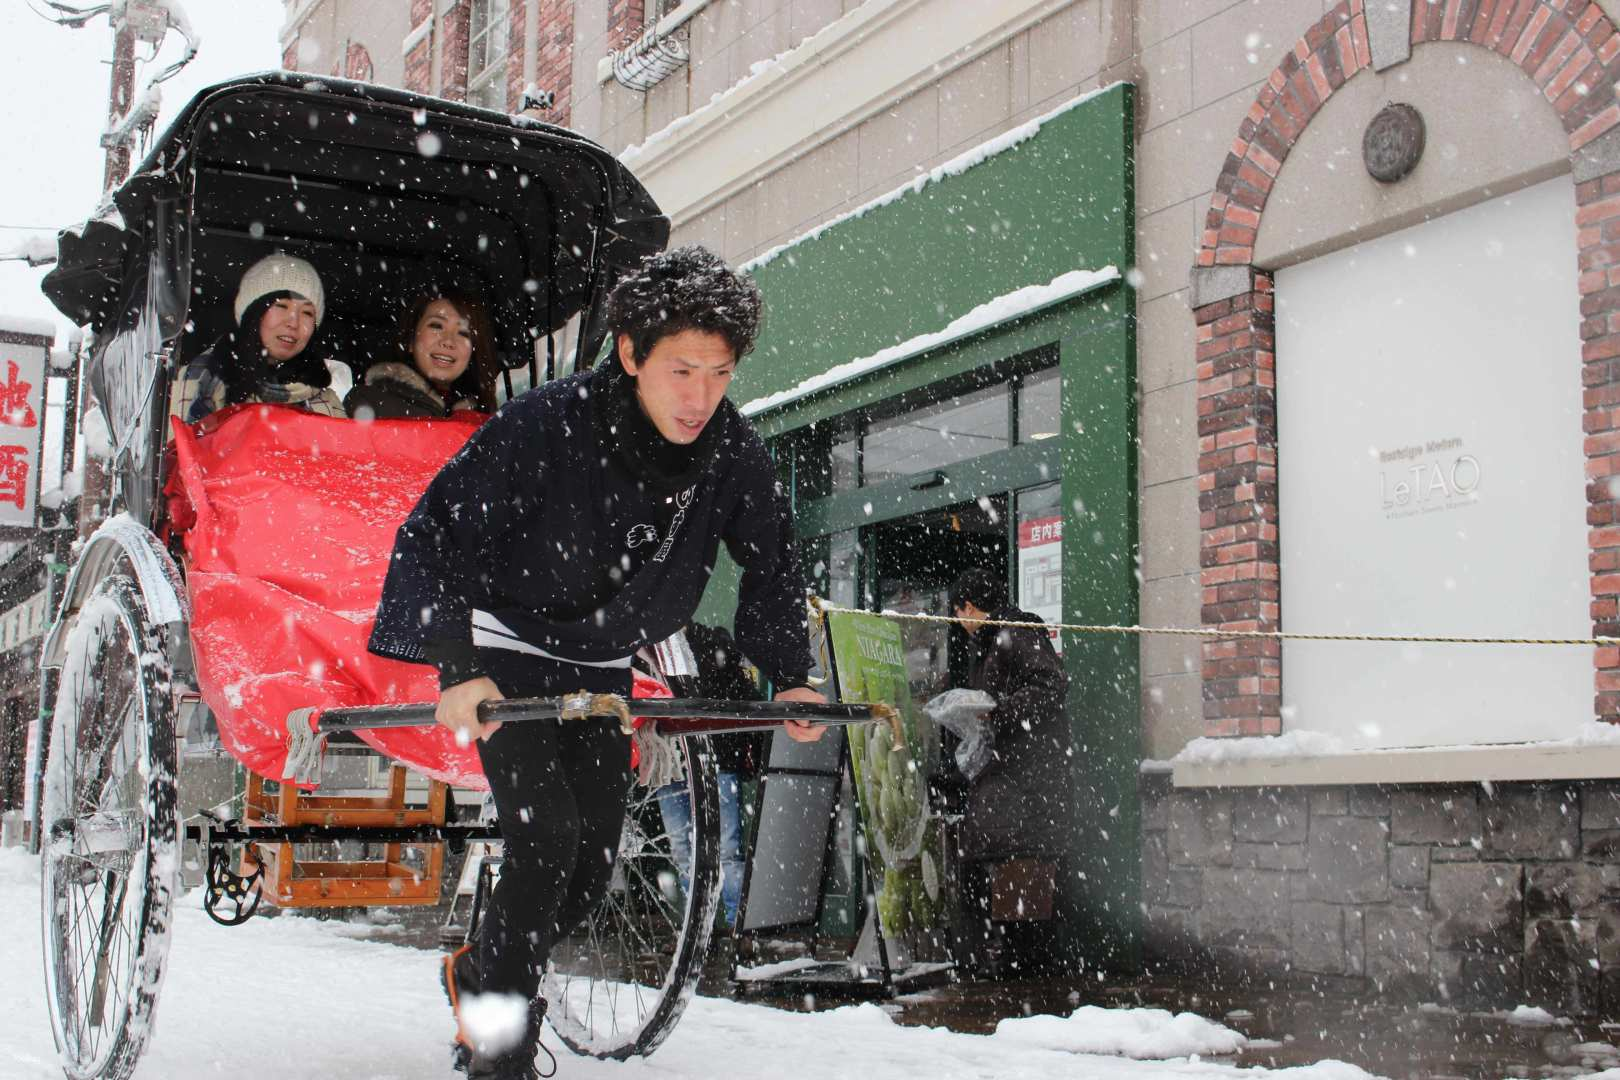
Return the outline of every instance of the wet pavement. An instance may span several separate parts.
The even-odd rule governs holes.
[[[1212,1059],[1239,1065],[1281,1068],[1334,1059],[1393,1080],[1492,1080],[1588,1076],[1620,1065],[1620,1024],[1603,1017],[1561,1017],[1530,1023],[1504,1012],[1469,1011],[1436,1004],[1400,1004],[1359,997],[1339,988],[1231,986],[1212,989],[1210,977],[1161,973],[1151,977],[1103,980],[1061,976],[991,981],[956,981],[878,1001],[899,1023],[988,1035],[1000,1019],[1038,1014],[1067,1015],[1082,1005],[1161,1008],[1174,1012],[1192,1012],[1235,1029],[1249,1038],[1249,1047],[1239,1055]],[[438,948],[444,909],[426,908],[326,915],[372,923],[370,937],[430,949]],[[757,983],[744,988],[727,985],[723,964],[707,963],[699,992],[802,1010],[834,1008],[862,998],[834,993],[771,992]]]
[[[1393,1080],[1459,1077],[1476,1078],[1577,1076],[1620,1065],[1620,1026],[1608,1031],[1598,1019],[1536,1024],[1514,1023],[1504,1014],[1464,1012],[1433,1005],[1406,1007],[1367,1002],[1327,991],[1199,992],[1185,986],[1146,981],[1088,986],[1041,981],[1028,983],[962,984],[898,1001],[897,1020],[907,1023],[944,1025],[960,1031],[991,1031],[999,1018],[1037,1012],[1063,1014],[1080,1005],[1141,1006],[1193,1012],[1244,1033],[1251,1040],[1249,1049],[1232,1059],[1233,1063],[1277,1068],[1336,1058]]]
[[[1054,978],[990,982],[959,982],[881,1002],[899,1024],[943,1027],[959,1032],[991,1033],[1000,1019],[1037,1014],[1067,1015],[1081,1005],[1164,1008],[1173,1012],[1189,1011],[1248,1035],[1249,1047],[1239,1055],[1212,1059],[1239,1065],[1281,1068],[1332,1059],[1347,1062],[1392,1080],[1488,1080],[1584,1076],[1620,1066],[1620,1025],[1595,1018],[1564,1018],[1536,1023],[1513,1020],[1508,1013],[1470,1012],[1432,1004],[1405,1006],[1361,1000],[1341,992],[1305,990],[1210,990],[1196,988],[1190,980],[1167,976],[1151,979],[1112,981]],[[837,1007],[849,998],[766,995],[755,991],[748,998],[797,1009]]]

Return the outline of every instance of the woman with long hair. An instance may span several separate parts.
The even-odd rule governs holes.
[[[431,290],[417,299],[404,313],[393,356],[372,365],[343,402],[350,416],[359,419],[444,418],[461,409],[493,412],[495,364],[490,321],[483,305],[469,295],[454,290]]]

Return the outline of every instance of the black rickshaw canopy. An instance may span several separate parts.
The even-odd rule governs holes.
[[[666,243],[670,224],[643,187],[608,151],[574,132],[534,120],[374,85],[281,72],[242,77],[201,91],[157,141],[140,167],[93,220],[59,235],[59,264],[45,277],[44,292],[63,313],[105,335],[144,309],[157,316],[160,340],[171,344],[186,330],[176,360],[186,359],[231,327],[231,300],[242,270],[277,249],[311,260],[326,291],[325,345],[357,369],[388,333],[401,305],[430,287],[460,286],[482,294],[494,321],[499,354],[510,368],[530,364],[540,341],[598,302],[615,279]],[[590,317],[578,345],[588,361],[601,337]]]

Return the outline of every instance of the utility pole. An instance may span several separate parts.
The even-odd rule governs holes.
[[[135,55],[136,35],[123,5],[118,5],[108,14],[115,36],[109,91],[108,130],[112,130],[132,107],[136,74]],[[78,517],[78,534],[81,539],[90,536],[100,524],[110,503],[111,479],[103,460],[87,452],[82,459],[82,483]],[[104,197],[108,198],[128,177],[132,161],[130,141],[126,139],[110,140],[106,146],[104,177]],[[88,379],[76,379],[75,384],[80,394],[89,392]],[[73,432],[67,432],[64,437],[71,438]]]
[[[121,10],[115,10],[110,16],[115,35],[109,99],[108,128],[112,129],[129,111],[133,101],[135,78],[135,34],[128,19]],[[120,140],[107,146],[104,179],[104,192],[109,194],[127,179],[131,163],[131,153],[128,141]]]

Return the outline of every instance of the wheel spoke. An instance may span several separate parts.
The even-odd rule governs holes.
[[[636,787],[627,800],[626,821],[611,889],[581,927],[553,951],[553,963],[545,978],[553,1028],[577,1052],[618,1059],[651,1052],[667,1034],[683,1007],[682,993],[695,975],[709,927],[701,924],[715,880],[701,861],[715,859],[715,838],[707,832],[718,827],[712,800],[718,796],[711,760],[694,752],[694,743],[680,743],[691,778],[692,854],[684,867],[674,858],[675,838],[664,825],[659,800],[648,790]],[[684,871],[690,885],[674,895],[667,882]]]

